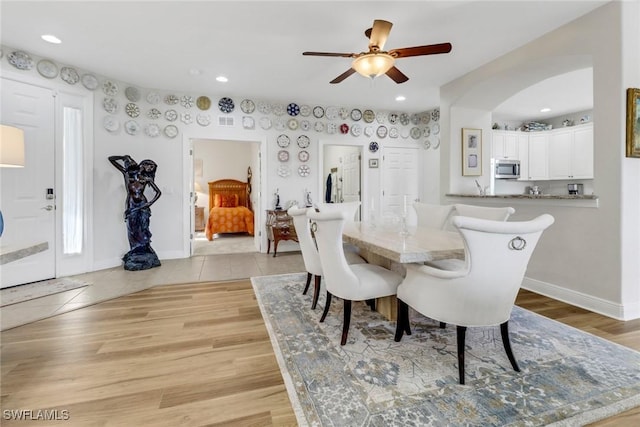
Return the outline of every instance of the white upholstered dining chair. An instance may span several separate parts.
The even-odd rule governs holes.
[[[395,341],[400,341],[404,332],[411,334],[409,322],[408,307],[440,323],[441,328],[451,323],[457,327],[457,350],[460,385],[465,383],[464,362],[465,336],[467,327],[500,326],[504,348],[514,370],[520,371],[511,349],[508,332],[508,323],[515,300],[531,256],[543,231],[553,223],[555,219],[550,215],[544,214],[532,220],[511,222],[485,220],[460,216],[453,218],[453,224],[459,229],[465,243],[465,269],[449,271],[416,264],[407,265],[407,275],[397,290],[398,306],[398,317]]]
[[[350,322],[352,301],[366,301],[371,308],[375,308],[375,298],[395,295],[397,287],[402,280],[402,276],[397,273],[376,265],[368,264],[360,264],[348,265],[342,243],[342,234],[346,220],[349,214],[343,211],[325,212],[316,212],[310,209],[307,214],[312,223],[312,227],[319,252],[326,289],[326,298],[325,307],[320,322],[324,321],[329,311],[332,295],[344,300],[344,315],[341,345],[346,344]]]
[[[507,221],[510,216],[515,213],[515,209],[511,207],[487,207],[463,204],[455,204],[455,213],[460,216],[499,221]]]
[[[440,205],[415,202],[413,206],[417,216],[417,226],[422,227],[428,227],[442,229],[445,225],[454,208],[454,205]]]

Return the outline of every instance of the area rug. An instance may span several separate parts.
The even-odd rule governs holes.
[[[311,294],[302,295],[306,274],[253,277],[252,283],[300,425],[321,426],[536,426],[544,425],[575,426],[603,419],[640,405],[640,353],[546,318],[518,307],[514,308],[510,324],[512,348],[522,372],[513,371],[504,351],[499,328],[468,328],[466,342],[466,385],[458,385],[455,326],[450,325],[441,330],[438,323],[415,313],[411,314],[412,335],[403,337],[400,343],[394,342],[395,323],[372,311],[363,303],[354,303],[348,341],[345,346],[339,346],[342,324],[342,301],[335,299],[324,323],[318,322],[324,307],[323,296],[315,310],[311,310]]]
[[[89,283],[69,278],[60,278],[36,282],[3,289],[0,292],[0,306],[5,306],[22,302],[42,297],[88,286]]]

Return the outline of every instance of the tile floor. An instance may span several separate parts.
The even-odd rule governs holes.
[[[305,271],[303,260],[300,251],[279,253],[275,259],[272,254],[260,253],[195,256],[189,258],[169,260],[162,260],[162,266],[145,271],[125,271],[122,266],[74,276],[73,278],[90,283],[89,286],[39,298],[32,300],[3,307],[0,311],[0,330],[4,330],[70,311],[110,299],[160,285],[200,282],[237,280],[256,276],[271,275]]]

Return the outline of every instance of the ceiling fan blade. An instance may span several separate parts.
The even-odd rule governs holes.
[[[375,49],[382,51],[388,37],[393,24],[390,22],[382,20],[374,20],[373,27],[369,30],[365,31],[365,34],[369,33],[368,36],[370,41],[369,44],[369,49],[375,51]]]
[[[440,44],[435,44],[429,45],[395,49],[389,51],[389,54],[397,58],[400,58],[416,56],[449,53],[453,46],[449,43],[442,43]]]
[[[351,68],[346,71],[331,81],[329,82],[332,84],[336,84],[341,82],[356,72],[356,70],[352,68]]]
[[[386,73],[387,77],[388,76],[398,84],[403,83],[409,80],[409,78],[397,68],[394,65],[393,67],[389,69]]]
[[[354,53],[341,53],[321,52],[303,52],[302,54],[306,56],[316,56],[335,57],[339,57],[354,58],[358,55]]]

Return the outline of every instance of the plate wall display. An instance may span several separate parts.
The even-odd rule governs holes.
[[[17,50],[19,51],[14,51],[8,54],[7,58],[9,63],[18,69],[23,70],[31,70],[34,65],[34,61],[26,52]]]
[[[169,94],[165,96],[164,100],[165,104],[170,105],[175,105],[179,103],[179,97],[173,94]]]
[[[287,125],[290,130],[297,130],[299,126],[297,119],[293,118],[292,118],[288,120]]]
[[[307,120],[301,120],[300,123],[300,129],[304,131],[309,131],[311,127],[310,122]]]
[[[310,144],[310,139],[308,136],[304,135],[300,135],[297,139],[297,143],[298,147],[304,149],[304,148],[308,148]]]
[[[436,109],[431,112],[431,119],[434,121],[438,121],[440,117],[440,113],[439,109]]]
[[[328,134],[335,134],[337,131],[337,124],[333,123],[328,123],[326,126],[326,130]]]
[[[300,115],[303,117],[308,117],[311,113],[311,107],[308,105],[301,105],[300,108]]]
[[[374,134],[374,130],[372,126],[366,126],[364,129],[364,134],[369,137],[373,135]]]
[[[409,138],[410,134],[410,130],[408,128],[404,128],[401,130],[401,134],[400,134],[403,139],[405,139]]]
[[[379,125],[376,131],[376,135],[380,138],[384,138],[386,137],[388,133],[388,129],[383,125]]]
[[[178,128],[174,125],[170,124],[170,125],[165,126],[164,131],[165,136],[169,138],[175,138],[178,134],[179,133]]]
[[[155,120],[161,117],[162,113],[159,109],[155,108],[151,108],[147,113],[147,117],[153,120]],[[165,116],[168,116],[173,117],[171,120],[167,117],[166,117],[168,121],[173,121],[177,119],[177,113],[173,110],[168,110],[165,114]],[[172,112],[175,114],[175,118],[168,113]]]
[[[440,127],[437,123],[432,126],[432,132],[434,135],[438,135],[440,131]]]
[[[424,128],[423,132],[423,136],[427,138],[431,135],[431,129],[429,127],[425,127],[427,128]]]
[[[389,132],[389,137],[392,138],[398,138],[399,134],[398,129],[395,127],[390,127]]]
[[[368,109],[363,112],[363,120],[367,123],[372,123],[375,119],[375,114],[372,110]]]
[[[257,107],[259,112],[263,114],[270,114],[271,112],[271,104],[268,103],[263,101],[259,101]]]
[[[362,114],[361,110],[357,109],[352,109],[350,115],[351,119],[354,121],[358,121],[362,119]]]
[[[58,76],[59,71],[57,65],[51,61],[46,59],[43,59],[38,62],[36,67],[38,72],[45,78],[52,79]]]
[[[164,115],[166,120],[172,122],[178,119],[178,115],[177,111],[173,109],[170,109],[166,111]],[[157,119],[161,114],[161,113],[158,109],[154,108],[152,108],[149,113],[150,118],[155,119]],[[154,117],[151,116],[152,111],[155,115],[157,111],[157,115]]]
[[[396,124],[398,120],[398,113],[395,113],[393,112],[389,114],[388,119],[389,123],[392,124]]]
[[[113,97],[117,95],[119,90],[119,89],[118,85],[114,82],[110,80],[105,80],[102,86],[102,89],[105,94],[105,95]]]
[[[93,91],[97,89],[99,85],[98,79],[97,79],[95,75],[91,74],[87,73],[89,74],[84,74],[81,78],[81,82],[84,87],[89,90]]]
[[[285,178],[290,176],[291,174],[291,169],[288,165],[284,164],[282,164],[278,166],[277,171],[278,176]]]
[[[205,96],[199,96],[196,100],[196,105],[200,110],[205,111],[209,109],[211,105],[211,101],[209,97]]]
[[[280,162],[288,162],[289,160],[289,152],[286,150],[280,150],[277,155]]]
[[[336,120],[339,116],[339,110],[337,107],[329,106],[325,111],[325,116],[330,120]]]
[[[318,119],[324,117],[325,113],[325,111],[323,107],[319,106],[315,106],[313,109],[313,116]]]
[[[423,142],[423,148],[426,150],[430,148],[431,147],[431,143],[429,139],[425,139]]]
[[[415,125],[418,125],[420,122],[420,116],[417,114],[412,114],[411,117],[411,123]]]
[[[286,129],[286,124],[284,120],[282,119],[276,119],[274,126],[275,129],[281,131]]]
[[[127,87],[126,87],[124,92],[127,99],[132,102],[138,102],[141,98],[141,94],[139,89],[135,87],[129,86]]]
[[[376,113],[376,121],[380,124],[384,124],[387,120],[387,114],[384,112],[380,112]]]
[[[410,122],[410,118],[408,114],[406,113],[401,113],[399,117],[399,119],[400,123],[404,126],[408,125]]]
[[[298,153],[298,157],[299,161],[303,162],[307,162],[308,161],[310,156],[308,151],[304,150],[303,150]]]
[[[323,132],[325,128],[325,126],[323,122],[317,121],[314,124],[314,130],[317,132]]]
[[[147,124],[144,131],[147,136],[154,138],[159,136],[161,132],[160,133],[160,128],[157,124],[153,123],[154,124]]]
[[[129,120],[125,123],[124,127],[127,134],[133,135],[137,135],[140,131],[140,125],[134,120]]]
[[[299,106],[295,103],[289,103],[287,107],[287,114],[291,116],[295,116],[299,115],[300,111],[300,110]]]
[[[263,130],[267,130],[271,128],[272,124],[271,120],[267,117],[262,117],[259,122],[260,126]]]
[[[286,110],[285,106],[281,104],[273,104],[271,108],[273,114],[277,116],[281,116],[285,114]]]
[[[180,98],[180,103],[183,107],[188,109],[193,107],[194,103],[194,100],[192,96],[188,95],[185,95]]]
[[[140,109],[136,104],[131,102],[132,103],[127,103],[125,106],[125,111],[128,116],[134,118],[138,117],[140,114]]]
[[[340,107],[342,108],[339,108],[339,113],[338,111],[339,117],[343,120],[344,120],[348,118],[350,113],[348,109],[344,107]]]
[[[224,97],[219,100],[218,105],[220,111],[227,114],[232,112],[233,111],[235,107],[234,103],[232,99],[227,97]]]
[[[351,126],[351,134],[356,137],[360,136],[362,132],[362,128],[360,124],[356,123]]]
[[[248,99],[243,99],[241,102],[240,106],[242,111],[246,114],[251,114],[254,112],[256,107],[254,102],[252,100]]]
[[[290,143],[290,139],[288,135],[284,134],[282,134],[278,136],[276,141],[279,147],[284,148],[288,147]]]
[[[422,131],[417,127],[412,127],[410,131],[410,135],[412,139],[419,139],[422,135]]]
[[[180,118],[182,122],[186,124],[189,124],[193,123],[194,118],[192,114],[188,112],[185,112],[180,114]]]
[[[308,165],[300,165],[298,169],[298,175],[302,177],[307,177],[310,173],[310,169]]]
[[[344,134],[342,135],[349,133],[349,128],[348,124],[344,123],[340,125],[339,129],[341,134]]]
[[[159,103],[161,99],[160,95],[156,92],[152,92],[154,91],[148,93],[146,98],[148,103],[154,105],[158,104]]]
[[[78,73],[74,68],[70,67],[62,67],[60,71],[60,76],[62,80],[71,85],[75,85],[80,79],[80,77]]]
[[[375,141],[373,141],[369,143],[369,151],[373,153],[376,153],[379,149],[379,144]]]
[[[211,118],[209,114],[197,114],[196,118],[196,122],[201,126],[206,126],[210,125],[211,121]]]
[[[441,138],[437,137],[435,139],[434,137],[433,149],[438,149],[440,145],[440,139]]]
[[[253,117],[248,116],[244,116],[242,121],[244,130],[245,129],[255,129],[255,121]]]
[[[120,127],[120,123],[116,117],[111,115],[107,115],[103,120],[103,125],[106,130],[112,133],[113,133],[118,131]]]
[[[425,124],[429,124],[431,120],[431,116],[430,113],[425,113],[421,115],[421,123],[427,125]]]
[[[105,97],[103,101],[103,107],[105,111],[112,114],[116,113],[118,109],[118,102],[113,98],[109,97]]]

